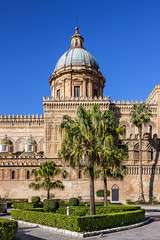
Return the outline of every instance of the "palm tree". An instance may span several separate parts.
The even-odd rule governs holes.
[[[63,189],[64,187],[63,183],[62,182],[58,180],[53,182],[53,177],[61,172],[60,168],[56,167],[56,165],[54,162],[50,161],[46,162],[43,162],[38,171],[33,169],[31,174],[35,176],[35,182],[31,182],[33,183],[29,184],[29,188],[32,188],[36,190],[42,189],[41,188],[46,190],[47,192],[47,199],[51,198],[50,197],[50,190],[56,188]]]
[[[139,138],[139,184],[140,200],[143,200],[144,202],[143,184],[142,179],[142,129],[143,125],[146,125],[149,121],[150,123],[151,112],[150,114],[149,106],[145,103],[138,103],[133,105],[133,111],[132,109],[130,116],[131,114],[131,123],[138,128]]]
[[[101,128],[99,136],[99,144],[100,164],[102,168],[102,173],[101,171],[102,178],[104,182],[104,205],[107,206],[107,177],[114,177],[116,178],[122,176],[122,171],[121,164],[123,159],[128,157],[128,151],[127,146],[123,144],[122,140],[118,137],[121,133],[125,133],[125,131],[124,127],[118,127],[118,123],[115,118],[115,115],[113,111],[108,110],[108,111],[103,112],[105,113],[101,115]]]
[[[97,140],[100,118],[100,110],[98,105],[93,105],[91,110],[85,110],[81,105],[77,109],[77,117],[73,120],[67,115],[63,116],[63,120],[60,126],[60,131],[65,131],[65,134],[61,149],[59,152],[59,156],[63,158],[64,160],[69,162],[72,167],[83,167],[88,169],[90,181],[90,214],[93,215],[95,214],[95,209],[94,186],[94,166],[98,159],[98,145]]]

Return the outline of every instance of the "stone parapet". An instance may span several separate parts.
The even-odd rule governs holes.
[[[75,109],[80,105],[87,107],[87,106],[90,107],[92,105],[97,104],[101,107],[102,106],[106,107],[106,110],[109,107],[110,103],[110,97],[106,98],[107,97],[102,98],[101,95],[98,99],[96,96],[94,98],[90,97],[91,98],[68,98],[62,99],[64,98],[59,98],[55,99],[47,97],[48,98],[43,97],[43,101],[44,111],[55,109],[64,109],[68,108]]]
[[[28,125],[26,124],[32,125],[33,123],[34,127],[36,125],[40,126],[38,125],[43,125],[44,121],[44,118],[42,114],[38,115],[38,114],[35,115],[31,114],[33,115],[27,114],[29,115],[23,114],[25,115],[0,115],[0,124],[1,124],[5,123],[3,124],[16,125],[23,124]]]

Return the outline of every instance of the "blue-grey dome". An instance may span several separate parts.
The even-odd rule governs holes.
[[[54,70],[55,71],[56,71],[64,67],[70,66],[83,66],[95,68],[97,71],[99,68],[98,64],[93,56],[83,48],[70,48],[69,50],[62,55],[58,61]]]

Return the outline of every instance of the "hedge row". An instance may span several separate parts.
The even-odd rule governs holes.
[[[0,218],[0,239],[3,240],[11,240],[15,239],[15,236],[17,231],[18,225],[17,221],[10,220],[6,219]]]
[[[34,209],[35,208],[42,208],[43,207],[43,203],[41,202],[39,203],[13,203],[13,208],[15,209],[30,210]]]
[[[63,215],[55,213],[56,214],[50,213],[39,212],[16,210],[12,210],[11,213],[12,218],[17,219],[15,220],[20,220],[39,224],[58,228],[63,229],[67,229],[72,231],[83,232],[93,231],[105,229],[114,227],[123,226],[143,221],[145,218],[145,211],[143,210],[132,211],[126,212],[116,213],[112,213],[104,215],[83,216],[83,217],[67,215]]]
[[[120,212],[131,211],[139,210],[140,208],[141,207],[133,206],[127,206],[123,205],[115,206],[113,207],[109,205],[108,207],[100,206],[95,206],[95,210],[97,215],[112,213]],[[75,216],[83,216],[90,215],[90,207],[88,206],[81,206],[77,207],[70,207],[70,215]],[[68,207],[62,206],[55,212],[61,214],[65,214],[66,216],[67,208]]]
[[[59,202],[60,206],[70,206],[69,202],[65,202],[61,201]],[[87,203],[87,206],[90,206],[90,203],[88,202],[84,203],[86,202],[81,202],[83,203],[79,203],[79,206],[86,206]],[[96,201],[95,206],[104,206],[104,202],[97,202]]]

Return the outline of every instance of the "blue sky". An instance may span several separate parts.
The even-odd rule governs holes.
[[[74,33],[77,19],[80,33],[84,38],[84,47],[95,57],[106,80],[106,85],[104,91],[104,96],[111,96],[111,100],[145,100],[156,84],[160,82],[160,0],[83,0],[79,1],[73,0],[0,0],[0,96],[1,100],[0,109],[0,114],[38,114],[43,113],[42,96],[50,96],[50,89],[48,80],[54,70],[55,64],[63,53],[69,49],[70,45],[70,38]]]

